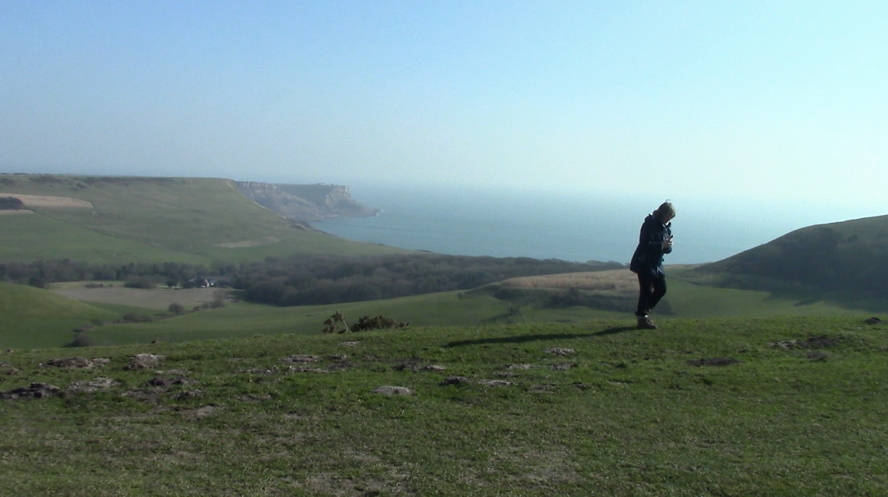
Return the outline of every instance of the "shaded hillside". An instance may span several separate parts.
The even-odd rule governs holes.
[[[236,182],[237,187],[240,192],[260,205],[291,220],[310,222],[335,217],[366,217],[376,215],[378,210],[365,206],[352,199],[348,186],[318,184],[314,185],[278,185],[254,182]]]
[[[721,261],[698,268],[691,272],[696,278],[710,278],[714,281],[729,286],[789,290],[795,288],[865,296],[882,296],[888,288],[888,215],[836,223],[811,226],[794,231],[766,244],[746,251]]]
[[[51,347],[70,343],[77,336],[72,330],[100,322],[116,320],[120,317],[119,313],[58,295],[49,291],[21,285],[14,285],[0,281],[0,342],[3,347]]]
[[[146,178],[3,174],[0,178],[0,197],[18,199],[17,209],[0,211],[0,230],[4,235],[4,242],[0,247],[0,261],[30,261],[44,259],[67,259],[108,263],[125,262],[167,262],[208,263],[213,261],[240,262],[298,253],[376,254],[396,252],[396,249],[348,241],[308,229],[262,207],[239,192],[232,180],[205,178]]]

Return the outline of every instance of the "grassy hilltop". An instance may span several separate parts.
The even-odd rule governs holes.
[[[771,291],[779,295],[810,295],[812,299],[826,298],[856,307],[885,309],[887,305],[884,297],[888,289],[888,216],[879,216],[836,223],[811,226],[791,232],[769,243],[746,251],[718,262],[699,267],[689,275],[697,281],[711,284]]]
[[[214,261],[238,262],[299,253],[376,254],[398,252],[395,248],[352,242],[324,234],[294,223],[260,206],[240,193],[232,181],[223,179],[180,178],[98,177],[0,174],[0,196],[25,195],[58,199],[54,202],[27,199],[20,214],[0,211],[0,229],[4,234],[4,242],[0,247],[0,262],[31,261],[43,259],[68,259],[86,262],[119,263],[142,262],[175,262],[208,264]]]
[[[0,432],[0,496],[39,495],[101,496],[172,495],[470,495],[575,496],[604,495],[882,495],[888,492],[887,363],[888,337],[884,325],[867,325],[859,318],[800,318],[672,320],[663,331],[638,331],[616,321],[378,331],[345,335],[283,335],[246,339],[81,349],[76,353],[56,349],[0,354],[0,415],[8,428]]]

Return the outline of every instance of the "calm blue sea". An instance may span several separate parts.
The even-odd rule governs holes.
[[[523,256],[542,259],[551,258],[582,262],[592,260],[628,263],[637,242],[638,232],[644,217],[655,209],[664,199],[636,198],[544,192],[521,192],[477,189],[403,188],[351,188],[352,197],[362,203],[383,210],[378,216],[369,218],[339,218],[313,223],[317,229],[348,239],[455,255]],[[792,230],[827,221],[804,206],[770,205],[747,205],[739,210],[734,204],[694,199],[672,199],[678,214],[673,222],[674,250],[667,258],[667,264],[713,262],[768,242]]]

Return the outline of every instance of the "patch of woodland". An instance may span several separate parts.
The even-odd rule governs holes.
[[[550,259],[477,257],[428,254],[409,254],[368,257],[316,256],[302,256],[286,258],[269,258],[262,262],[247,264],[231,279],[231,286],[242,291],[242,298],[249,301],[280,306],[314,305],[386,299],[431,293],[471,289],[513,277],[602,270],[605,266]]]
[[[270,257],[263,261],[237,264],[214,263],[209,266],[169,262],[161,263],[98,264],[68,260],[0,263],[0,281],[43,287],[53,282],[84,281],[105,281],[124,282],[124,286],[135,288],[152,288],[163,285],[186,289],[194,279],[213,277],[217,286],[234,288],[242,291],[241,298],[252,302],[283,306],[328,304],[385,299],[447,291],[472,289],[510,278],[579,272],[600,271],[623,266],[595,262],[581,263],[552,259],[543,260],[523,257],[500,258],[484,256],[459,256],[418,253],[367,257],[324,255],[296,255],[289,257]],[[570,305],[578,296],[571,294],[553,296],[561,301],[555,305]]]

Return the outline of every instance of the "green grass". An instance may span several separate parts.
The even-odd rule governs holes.
[[[888,392],[886,388],[888,334],[883,326],[869,327],[858,318],[674,319],[655,332],[631,330],[616,321],[393,330],[347,335],[283,336],[77,350],[83,357],[109,357],[110,363],[90,369],[67,369],[39,366],[51,358],[73,355],[69,349],[19,352],[0,356],[0,368],[18,372],[2,376],[2,391],[42,381],[64,388],[76,381],[110,378],[117,384],[105,390],[38,399],[0,400],[0,414],[6,427],[0,434],[0,495],[480,495],[652,495],[882,495],[888,493]],[[129,356],[143,351],[167,356],[156,369],[125,370]],[[384,396],[372,392],[382,384],[411,388],[416,395]],[[315,354],[318,362],[290,364],[282,360],[294,354]],[[694,366],[698,359],[731,359],[738,362],[722,366]],[[789,348],[813,337],[824,337],[811,348]],[[460,385],[441,386],[441,382],[452,375],[467,379]],[[511,381],[511,385],[489,386],[486,380]],[[444,371],[422,370],[430,364],[445,367]],[[572,349],[561,357],[552,348]]]
[[[102,233],[79,226],[75,220],[64,220],[41,214],[0,216],[0,222],[4,235],[4,243],[0,251],[3,262],[23,262],[41,260],[69,259],[79,261],[113,263],[127,263],[135,261],[154,262],[172,261],[199,264],[211,262],[208,258],[201,255],[166,249],[135,241]]]
[[[615,315],[610,313],[588,309],[551,310],[545,311],[530,309],[517,316],[508,316],[505,303],[489,297],[461,297],[460,292],[447,292],[380,301],[318,306],[274,307],[245,303],[228,304],[225,308],[208,310],[149,323],[106,326],[87,333],[97,344],[114,345],[130,343],[145,343],[153,340],[172,341],[217,338],[250,337],[255,335],[288,333],[303,334],[319,334],[324,326],[322,322],[338,311],[345,315],[348,322],[353,323],[365,315],[375,316],[382,315],[400,322],[408,322],[413,326],[476,326],[514,322],[546,322],[558,319],[576,321]]]
[[[415,326],[480,326],[529,323],[582,322],[594,319],[620,319],[631,325],[631,301],[624,313],[583,307],[548,308],[530,305],[519,306],[516,312],[509,312],[509,302],[501,301],[479,292],[444,292],[396,299],[320,306],[276,307],[238,302],[219,309],[206,310],[147,323],[131,324],[109,324],[84,333],[93,343],[105,345],[222,338],[249,337],[256,335],[289,333],[317,334],[323,329],[323,321],[338,311],[345,315],[350,324],[365,315],[382,315]],[[861,312],[825,302],[806,302],[777,298],[766,292],[707,287],[681,280],[681,270],[670,272],[668,293],[662,309],[671,309],[672,314],[655,313],[655,321],[661,322],[677,318],[799,316],[862,316]],[[0,347],[30,348],[60,346],[70,343],[74,337],[72,329],[91,323],[93,315],[67,314],[49,310],[37,314],[31,321],[14,316],[5,317],[0,310],[0,322],[11,323],[0,336]],[[137,295],[128,308],[94,304],[87,308],[99,308],[115,312],[113,321],[128,312],[133,312],[145,298],[138,290],[119,288],[120,292]],[[29,297],[37,302],[50,292],[30,289]],[[8,285],[0,288],[0,299],[6,290],[23,287]],[[170,295],[171,290],[157,289],[158,294]]]

